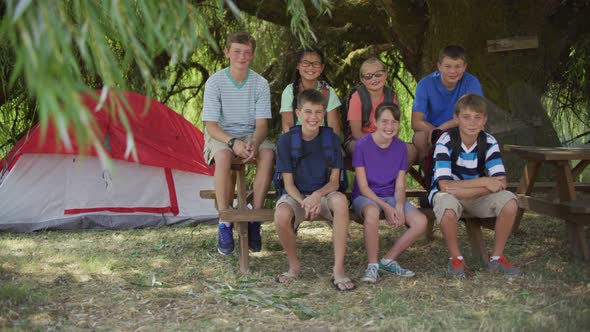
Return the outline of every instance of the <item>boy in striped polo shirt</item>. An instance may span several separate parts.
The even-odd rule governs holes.
[[[262,208],[271,179],[274,160],[274,145],[266,139],[268,130],[268,120],[271,116],[269,84],[266,79],[250,69],[249,65],[254,55],[256,43],[253,37],[244,32],[235,32],[228,37],[224,51],[225,57],[229,59],[229,67],[221,70],[212,75],[205,84],[202,120],[205,124],[205,140],[204,155],[208,164],[215,162],[214,184],[218,210],[222,211],[230,208],[231,183],[230,170],[233,158],[240,158],[245,162],[256,161],[257,167],[253,188],[253,209]],[[232,224],[220,220],[218,228],[218,251],[224,255],[230,255],[233,251],[234,245]],[[261,250],[260,222],[249,222],[248,229],[249,249],[256,252]]]
[[[461,141],[458,157],[453,161],[452,145],[450,132],[444,133],[436,143],[434,158],[435,163],[432,189],[429,195],[437,221],[439,222],[451,256],[448,265],[449,274],[465,277],[466,267],[457,242],[457,224],[463,210],[476,217],[484,218],[496,216],[494,246],[488,265],[488,270],[502,272],[507,275],[520,275],[521,270],[511,265],[503,255],[504,248],[514,223],[518,207],[515,195],[505,189],[507,184],[505,169],[501,159],[498,143],[494,137],[486,133],[485,146],[478,146],[478,137],[483,130],[487,120],[485,98],[475,94],[466,94],[458,100],[455,106],[454,118],[458,125],[459,136]],[[478,149],[485,149],[485,163],[478,167]]]

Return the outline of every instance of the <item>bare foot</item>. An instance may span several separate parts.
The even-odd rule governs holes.
[[[299,274],[292,273],[289,271],[288,271],[281,274],[276,277],[276,282],[286,285],[288,285],[292,283],[293,281],[299,277]]]

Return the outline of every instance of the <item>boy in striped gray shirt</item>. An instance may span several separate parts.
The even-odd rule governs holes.
[[[478,218],[496,217],[494,246],[488,265],[489,271],[498,271],[508,275],[521,275],[521,270],[511,265],[503,255],[504,248],[513,226],[518,208],[515,195],[507,190],[506,173],[502,162],[498,143],[493,136],[482,131],[487,120],[485,99],[477,94],[466,94],[458,100],[455,106],[454,119],[458,124],[458,129],[444,133],[436,143],[434,158],[435,163],[432,188],[429,196],[436,218],[439,223],[447,244],[451,256],[448,265],[448,272],[452,275],[464,277],[468,271],[458,247],[457,234],[457,224],[463,210]]]
[[[205,140],[204,155],[208,164],[215,162],[214,184],[218,210],[223,211],[230,208],[231,182],[230,171],[232,159],[239,158],[246,162],[255,161],[257,165],[256,174],[253,186],[253,209],[262,208],[271,179],[274,161],[274,145],[266,139],[268,130],[268,121],[271,117],[269,86],[267,80],[249,68],[256,46],[255,38],[244,32],[235,32],[228,37],[224,51],[225,57],[229,59],[229,66],[215,73],[206,81],[204,93],[203,114],[202,119],[205,124]],[[218,251],[224,255],[230,255],[233,251],[234,246],[232,225],[220,219],[218,227]],[[260,222],[250,222],[248,226],[249,249],[256,252],[261,250]]]

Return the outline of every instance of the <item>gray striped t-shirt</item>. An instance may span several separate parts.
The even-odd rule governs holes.
[[[252,70],[249,70],[245,80],[241,84],[237,84],[230,75],[229,67],[215,73],[207,80],[205,85],[202,121],[215,121],[227,134],[237,137],[252,134],[255,130],[256,119],[267,119],[271,118],[270,98],[270,92],[267,80]]]

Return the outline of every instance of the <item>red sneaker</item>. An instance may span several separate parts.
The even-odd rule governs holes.
[[[508,261],[504,256],[500,256],[499,259],[495,260],[490,259],[488,263],[488,270],[491,272],[501,272],[505,274],[506,275],[513,276],[520,275],[523,273],[522,272],[519,268],[515,267],[510,263]]]

